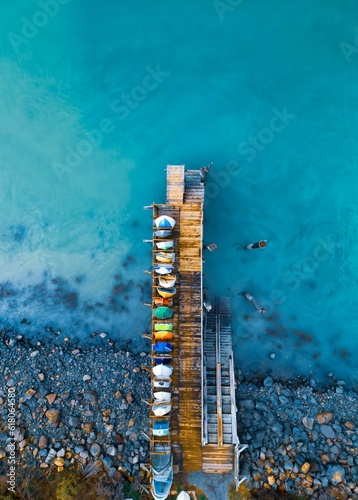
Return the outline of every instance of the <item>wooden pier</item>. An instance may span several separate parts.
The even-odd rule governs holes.
[[[200,170],[186,170],[184,165],[168,165],[166,170],[167,178],[166,204],[152,204],[153,222],[158,216],[167,215],[177,221],[170,238],[174,240],[175,259],[172,272],[177,276],[176,288],[177,292],[173,299],[173,315],[170,320],[174,326],[173,333],[172,372],[170,427],[170,437],[166,438],[166,442],[170,442],[174,461],[174,472],[182,472],[186,473],[199,470],[212,473],[230,472],[235,468],[235,476],[238,485],[243,479],[238,476],[238,456],[242,449],[239,445],[236,424],[235,384],[231,332],[231,319],[230,302],[226,299],[218,300],[213,309],[208,313],[203,306],[203,228],[204,184]],[[153,304],[157,294],[158,276],[153,271]],[[158,240],[153,237],[153,266],[157,265],[156,256],[157,250],[155,244]],[[157,441],[151,436],[151,446]],[[157,320],[153,317],[153,329]],[[154,335],[151,342],[155,342]]]

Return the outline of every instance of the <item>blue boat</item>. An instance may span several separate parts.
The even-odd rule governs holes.
[[[164,355],[160,356],[162,357],[154,357],[154,361],[157,365],[161,364],[166,365],[171,364],[172,360],[172,356]]]
[[[153,351],[156,353],[160,354],[164,354],[172,352],[173,348],[173,344],[172,344],[165,342],[159,342],[153,345]]]
[[[154,500],[165,500],[169,495],[173,480],[173,469],[171,466],[168,478],[164,480],[158,480],[154,477],[152,481],[152,495]]]
[[[154,267],[154,271],[158,274],[164,275],[167,274],[171,274],[173,270],[173,265],[169,264],[165,264],[161,263],[162,264],[155,264]]]
[[[155,420],[153,421],[152,430],[152,434],[155,436],[164,436],[169,435],[170,431],[170,423],[169,419],[164,419],[162,420]]]

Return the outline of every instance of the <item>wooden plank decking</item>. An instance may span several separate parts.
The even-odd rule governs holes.
[[[202,236],[204,188],[200,178],[200,171],[186,171],[184,175],[183,197],[179,203],[179,193],[178,176],[175,171],[175,167],[169,166],[167,170],[167,202],[179,209],[179,219],[180,234],[178,244],[179,274],[179,315],[178,356],[178,409],[173,408],[173,421],[177,415],[177,425],[173,422],[178,431],[177,437],[172,434],[172,442],[180,447],[182,455],[180,469],[186,472],[200,470],[202,466],[201,433],[202,419],[201,394],[201,361],[202,339]],[[181,177],[181,166],[177,166],[178,170]]]
[[[177,274],[177,293],[173,300],[173,317],[169,320],[174,323],[173,356],[172,391],[170,421],[171,432],[167,440],[171,445],[174,462],[174,472],[182,471],[186,473],[198,470],[211,473],[220,473],[232,471],[239,455],[236,422],[235,386],[231,332],[231,317],[230,304],[227,299],[220,299],[212,313],[208,313],[205,320],[205,340],[203,334],[203,295],[202,273],[204,183],[199,170],[185,170],[184,165],[167,165],[167,191],[166,204],[153,206],[153,220],[160,215],[169,215],[177,221],[171,237],[174,241],[175,260],[173,273]],[[153,273],[153,304],[157,293],[158,276]],[[155,242],[153,238],[153,264],[155,264]]]

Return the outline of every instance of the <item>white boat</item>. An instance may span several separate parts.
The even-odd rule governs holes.
[[[152,406],[152,410],[155,416],[163,416],[168,414],[171,410],[171,404],[170,404],[166,402],[155,402]]]
[[[167,250],[172,249],[174,245],[174,241],[172,240],[164,240],[166,241],[158,242],[156,243],[156,247],[159,249],[163,250]]]
[[[159,283],[161,287],[166,288],[171,288],[175,285],[177,277],[174,275],[164,275],[159,277]]]
[[[166,229],[171,229],[175,227],[176,222],[172,217],[165,215],[157,217],[154,221],[154,223],[157,228]]]
[[[153,387],[158,388],[162,388],[162,389],[166,388],[170,388],[171,384],[171,380],[170,378],[154,377],[153,382]]]
[[[178,495],[176,500],[191,500],[191,499],[190,495],[185,491],[183,491]]]
[[[173,367],[166,365],[161,364],[154,366],[152,369],[153,374],[158,377],[160,376],[169,378],[171,375],[173,371]]]
[[[170,264],[155,264],[154,267],[154,271],[159,274],[162,275],[167,274],[171,274],[173,270],[173,266]]]
[[[158,401],[170,401],[171,399],[171,392],[159,391],[153,393],[154,399]]]
[[[169,230],[158,230],[154,231],[153,235],[157,238],[163,238],[170,237],[172,232],[170,228]]]

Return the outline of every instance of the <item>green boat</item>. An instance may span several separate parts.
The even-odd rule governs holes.
[[[153,315],[157,318],[162,319],[166,319],[172,317],[173,313],[173,310],[169,308],[164,306],[160,306],[153,310]]]
[[[174,327],[173,323],[155,323],[154,326],[154,330],[157,331],[173,331]]]

